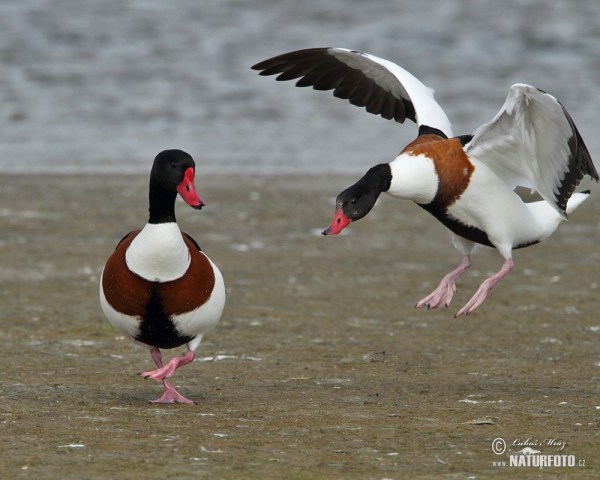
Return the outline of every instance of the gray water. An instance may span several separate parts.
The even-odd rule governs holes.
[[[326,0],[143,0],[3,0],[0,4],[0,172],[31,173],[147,172],[155,154],[165,148],[182,148],[193,155],[202,171],[233,172],[362,172],[375,163],[391,160],[417,132],[413,123],[401,125],[381,119],[324,92],[295,88],[292,82],[281,83],[250,70],[251,65],[272,56],[300,48],[335,46],[365,51],[398,63],[436,91],[436,98],[449,115],[456,134],[471,133],[478,125],[490,120],[504,102],[509,85],[518,82],[530,83],[555,95],[569,110],[597,163],[600,155],[600,0],[436,0],[432,1]]]

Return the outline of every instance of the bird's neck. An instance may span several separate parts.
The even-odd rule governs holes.
[[[175,203],[177,192],[166,190],[151,178],[149,192],[149,224],[172,223],[176,223],[175,210]]]

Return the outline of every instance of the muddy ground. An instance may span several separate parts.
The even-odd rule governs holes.
[[[334,196],[356,178],[333,176],[199,176],[196,185],[209,206],[199,213],[178,202],[179,226],[192,235],[224,273],[229,298],[221,322],[197,351],[198,361],[177,371],[174,384],[199,405],[150,405],[147,400],[160,396],[162,385],[136,375],[153,367],[149,354],[121,337],[105,319],[98,303],[98,279],[105,261],[123,234],[146,223],[148,178],[136,176],[4,176],[0,178],[0,310],[2,374],[0,380],[1,479],[218,478],[598,478],[600,471],[600,193],[591,198],[545,243],[515,252],[515,270],[497,286],[493,296],[467,318],[453,319],[453,315],[470,297],[484,278],[501,267],[501,256],[485,247],[476,254],[471,272],[460,279],[454,300],[448,309],[425,311],[412,308],[461,260],[442,225],[415,205],[385,197],[366,219],[349,227],[350,235],[324,238],[318,234],[332,220]],[[493,461],[508,461],[508,453],[524,449],[513,442],[527,440],[544,455],[556,453],[574,455],[578,464],[571,468],[493,467]],[[509,443],[503,456],[492,453],[492,441],[499,437]],[[167,358],[184,350],[166,351]]]

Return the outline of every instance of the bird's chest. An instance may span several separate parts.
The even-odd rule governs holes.
[[[432,202],[419,205],[430,213],[455,234],[473,242],[487,246],[494,247],[489,237],[489,227],[495,218],[502,217],[507,194],[511,194],[505,186],[489,175],[485,168],[480,168],[466,157],[458,155],[455,159],[438,163],[436,167],[439,177],[438,189]]]
[[[146,280],[157,282],[168,282],[182,277],[188,270],[191,260],[190,252],[176,223],[168,223],[164,224],[147,224],[133,240],[126,251],[125,256],[128,269]]]
[[[181,333],[187,326],[181,324],[180,318],[185,318],[189,323],[196,320],[193,313],[209,300],[215,284],[215,273],[209,259],[201,252],[195,249],[191,243],[185,243],[186,251],[190,253],[190,262],[185,274],[174,280],[163,282],[147,280],[131,270],[126,259],[126,252],[137,237],[132,234],[133,239],[127,239],[120,244],[105,266],[102,279],[102,292],[107,308],[107,315],[113,324],[140,342],[160,348],[173,348],[188,342],[194,337]]]

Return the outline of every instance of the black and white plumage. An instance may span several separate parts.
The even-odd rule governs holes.
[[[372,167],[361,180],[338,195],[334,220],[324,234],[337,234],[352,221],[359,220],[369,212],[382,191],[398,198],[412,200],[433,215],[450,230],[454,246],[464,255],[458,268],[446,276],[434,292],[417,303],[417,307],[438,308],[449,304],[455,290],[455,279],[471,266],[471,255],[479,244],[495,247],[506,260],[500,271],[482,283],[477,292],[456,316],[468,314],[481,304],[496,283],[513,269],[512,250],[541,242],[553,233],[563,219],[588,197],[589,192],[573,193],[585,174],[598,181],[598,174],[587,149],[570,115],[554,97],[532,86],[517,83],[510,88],[506,101],[496,116],[470,135],[454,137],[449,119],[434,99],[433,92],[412,75],[394,63],[368,54],[341,48],[315,48],[283,54],[252,66],[263,75],[278,75],[277,80],[298,79],[297,86],[312,86],[317,90],[333,90],[333,94],[384,118],[403,123],[407,117],[418,125],[418,136],[392,162]],[[528,187],[542,195],[543,201],[526,203],[513,191],[518,186]]]

